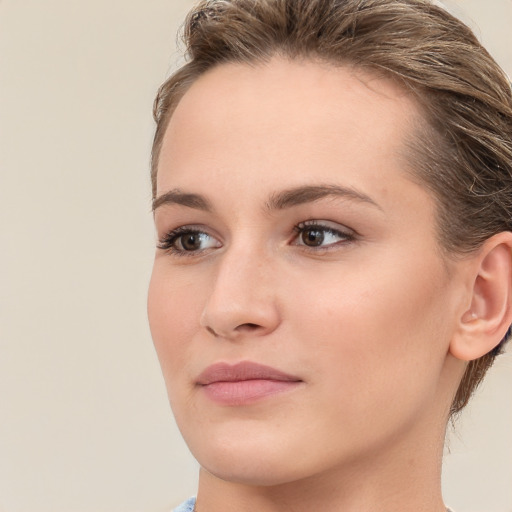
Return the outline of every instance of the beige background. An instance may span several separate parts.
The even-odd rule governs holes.
[[[185,0],[0,0],[0,470],[0,510],[7,512],[163,511],[194,492],[197,468],[174,427],[146,323],[145,298],[153,251],[148,164],[153,125],[150,112],[156,88],[179,58],[174,49],[175,32],[191,2]],[[447,455],[444,484],[447,500],[458,512],[512,512],[512,355],[510,351],[499,362],[450,441],[452,455]],[[450,5],[472,22],[497,60],[512,74],[512,0],[461,0]]]

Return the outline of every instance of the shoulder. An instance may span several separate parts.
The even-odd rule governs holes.
[[[172,512],[193,512],[196,500],[195,497],[191,497],[193,498],[190,498],[174,509],[173,510]]]

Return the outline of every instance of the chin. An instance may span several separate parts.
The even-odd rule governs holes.
[[[283,458],[277,464],[274,460],[252,455],[251,460],[238,456],[234,457],[229,457],[223,460],[212,460],[209,458],[205,461],[198,459],[201,467],[210,474],[217,478],[227,482],[250,486],[263,487],[269,487],[282,485],[300,480],[306,476],[299,471],[290,469],[289,458]]]
[[[301,450],[291,445],[284,439],[269,439],[268,433],[263,439],[246,432],[242,435],[238,432],[233,436],[220,436],[214,439],[210,436],[203,438],[199,441],[187,439],[187,443],[192,453],[202,468],[210,474],[222,480],[243,485],[260,486],[269,486],[280,485],[305,478],[308,473],[304,460],[291,465],[290,461],[296,459]]]

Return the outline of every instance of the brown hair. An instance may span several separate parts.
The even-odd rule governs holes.
[[[325,61],[335,65],[349,65],[371,70],[398,81],[414,95],[423,111],[426,122],[411,141],[409,158],[414,176],[432,191],[437,201],[440,246],[452,255],[468,254],[478,248],[486,239],[502,231],[512,231],[512,91],[507,77],[467,26],[428,0],[202,0],[186,19],[184,31],[188,62],[162,85],[155,100],[154,115],[157,124],[152,153],[152,186],[155,199],[158,158],[167,124],[176,106],[191,84],[206,71],[219,64],[230,62],[245,63],[264,62],[277,54],[291,59],[308,58]],[[469,363],[452,405],[452,414],[462,409],[505,344],[507,336],[493,351]]]

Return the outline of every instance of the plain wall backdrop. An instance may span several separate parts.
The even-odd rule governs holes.
[[[0,509],[4,512],[157,512],[167,510],[196,491],[197,467],[182,441],[172,418],[146,320],[146,291],[152,263],[154,239],[150,209],[149,157],[153,126],[150,108],[157,88],[180,58],[175,49],[176,32],[192,2],[187,0],[0,0],[0,491]],[[457,512],[512,512],[512,355],[510,351],[500,358],[472,404],[449,437],[450,454],[446,455],[444,482],[446,500]],[[453,11],[468,21],[503,67],[512,76],[512,0],[463,0],[448,2]]]

